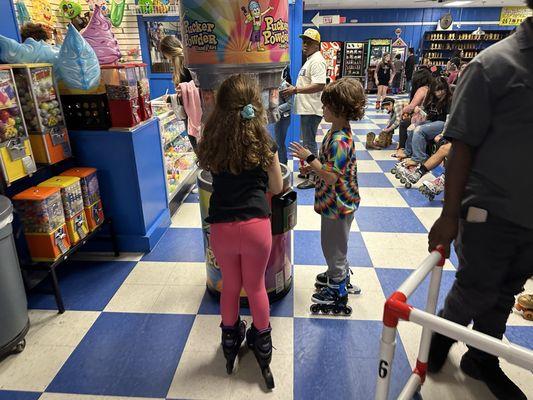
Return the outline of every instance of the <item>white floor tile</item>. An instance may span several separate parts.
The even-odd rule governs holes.
[[[358,141],[354,143],[354,144],[356,151],[366,151],[365,144],[359,141]],[[366,142],[366,139],[365,140]]]
[[[392,161],[396,160],[390,156],[395,153],[395,150],[369,150],[369,152],[373,159],[377,161]]]
[[[129,275],[124,283],[127,284],[153,285],[163,285],[167,284],[174,285],[205,285],[205,263],[166,262],[139,262]]]
[[[440,216],[442,210],[439,208],[412,208],[413,211],[418,218],[427,230],[429,231],[432,227],[434,223]]]
[[[205,293],[205,281],[203,286],[182,285],[176,286],[165,286],[156,300],[150,311],[152,313],[177,314],[196,314],[198,311],[204,295]]]
[[[199,204],[193,203],[183,203],[175,214],[172,218],[172,223],[171,227],[176,228],[202,228],[202,219],[200,213],[200,209]]]
[[[376,124],[367,122],[357,122],[355,123],[354,124],[354,128],[357,129],[366,129],[370,131],[375,130],[379,130],[379,128]]]
[[[374,266],[380,268],[391,268],[416,269],[428,255],[428,249],[427,234],[399,233],[384,233],[362,232],[363,238]],[[445,269],[455,269],[449,261],[446,261]]]
[[[0,363],[0,390],[14,390],[43,392],[51,382],[74,350],[74,347],[66,346],[55,346],[35,345],[28,344],[23,352],[9,357]]]
[[[27,343],[34,346],[63,346],[76,347],[81,341],[92,326],[100,314],[99,312],[71,311],[67,311],[63,314],[58,314],[57,311],[49,310],[29,310],[30,324],[30,330],[26,337]]]
[[[163,290],[164,286],[161,285],[123,284],[108,304],[104,311],[109,312],[121,312],[144,313],[150,313],[155,303]]]
[[[72,260],[83,261],[110,261],[133,262],[137,262],[141,260],[144,255],[143,253],[120,253],[120,257],[115,257],[113,253],[109,252],[77,252],[72,256]]]
[[[359,188],[361,199],[361,207],[408,207],[407,203],[397,190],[393,188],[372,188],[363,187]]]
[[[164,400],[166,399],[149,398],[133,397],[111,396],[82,395],[78,394],[49,393],[44,393],[38,400]]]
[[[358,172],[363,173],[382,173],[382,169],[381,168],[376,162],[377,161],[369,160],[358,160],[357,162]]]

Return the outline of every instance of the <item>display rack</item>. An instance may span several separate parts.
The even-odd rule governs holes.
[[[365,46],[368,44],[364,42],[346,42],[344,50],[343,76],[348,77],[354,77],[363,80],[365,75]]]
[[[154,4],[154,2],[145,0],[145,1],[135,5],[128,5],[128,14],[136,16],[179,16],[179,4]]]
[[[494,30],[489,31],[485,31],[485,35],[475,35],[470,31],[454,31],[450,32],[434,31],[426,32],[424,37],[422,64],[440,67],[444,67],[452,55],[455,50],[463,50],[463,60],[470,61],[481,52],[493,44],[509,36],[510,31]]]

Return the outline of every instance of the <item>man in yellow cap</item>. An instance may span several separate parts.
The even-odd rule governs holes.
[[[326,83],[327,76],[326,71],[326,62],[320,51],[320,34],[317,30],[309,28],[300,36],[303,40],[303,52],[307,58],[307,60],[300,71],[296,86],[291,86],[280,93],[285,99],[295,94],[294,109],[295,113],[301,116],[301,133],[303,144],[316,156],[318,156],[318,150],[316,140],[316,133],[323,116],[321,97],[322,92]],[[297,187],[301,189],[310,189],[315,187],[315,183],[306,176],[306,180]]]

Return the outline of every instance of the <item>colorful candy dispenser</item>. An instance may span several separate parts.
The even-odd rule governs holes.
[[[153,114],[150,99],[150,90],[149,81],[147,77],[146,70],[146,64],[142,63],[135,63],[135,68],[137,83],[139,98],[140,116],[143,121],[147,120],[151,118]]]
[[[129,128],[138,125],[141,121],[141,113],[139,103],[139,96],[137,84],[137,79],[135,70],[136,68],[134,64],[121,64],[117,65],[102,65],[102,76],[105,83],[109,105],[112,126],[120,128]]]
[[[97,170],[94,168],[73,168],[62,173],[61,176],[67,176],[76,177],[80,179],[81,186],[86,218],[89,226],[90,231],[93,231],[104,222],[104,215],[100,195],[97,174]]]
[[[62,255],[67,252],[71,245],[67,232],[60,190],[60,188],[46,187],[32,187],[20,193],[13,197],[14,204],[20,216],[24,229],[26,239],[31,256],[34,261],[54,261]]]
[[[63,176],[57,176],[41,183],[38,187],[51,187],[60,188],[61,195],[68,233],[71,243],[75,244],[86,237],[89,231],[88,223],[85,216],[82,192],[80,182],[80,178]]]
[[[13,75],[11,69],[7,66],[0,66],[0,165],[4,179],[7,185],[36,171],[36,167],[24,119],[21,111],[20,100],[16,89]]]
[[[56,84],[54,78],[51,64],[12,65],[16,84],[20,97],[25,120],[29,131],[32,148],[37,162],[44,164],[54,164],[72,156],[70,144]]]

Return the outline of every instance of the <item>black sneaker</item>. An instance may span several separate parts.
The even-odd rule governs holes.
[[[445,363],[448,356],[449,351],[451,347],[455,342],[455,340],[442,335],[438,333],[433,333],[429,352],[428,363],[428,372],[433,373],[437,373],[441,370]]]
[[[313,189],[315,188],[315,183],[312,181],[308,179],[303,182],[297,185],[297,188],[302,190]]]
[[[527,400],[526,396],[517,385],[514,384],[505,374],[500,367],[498,359],[490,360],[479,360],[471,356],[470,350],[462,356],[460,366],[462,371],[467,375],[474,379],[484,382],[495,397],[499,400]]]
[[[305,179],[307,180],[309,176],[305,174],[299,173],[297,177],[301,179]]]
[[[328,280],[326,272],[317,275],[316,277],[315,284],[316,289],[320,289],[327,286],[328,284]],[[346,285],[348,293],[358,295],[362,292],[361,288],[351,283],[350,275],[348,275],[347,278],[347,283]],[[353,275],[353,273],[350,268],[350,274]]]

